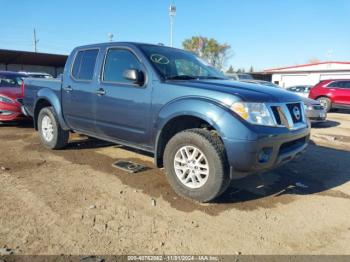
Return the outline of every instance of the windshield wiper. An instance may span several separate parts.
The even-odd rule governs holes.
[[[167,75],[166,80],[190,80],[197,79],[199,78],[195,76],[185,75],[175,75],[173,76],[168,76]]]
[[[226,80],[226,78],[213,76],[202,76],[198,78],[201,79],[215,79],[222,80]]]

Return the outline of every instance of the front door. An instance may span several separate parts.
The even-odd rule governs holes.
[[[116,48],[110,48],[107,50],[98,91],[99,93],[96,98],[96,130],[99,136],[115,140],[122,140],[130,143],[134,143],[146,145],[148,141],[151,116],[150,117],[152,87],[145,76],[145,81],[142,86],[134,84],[132,81],[125,79],[123,75],[126,69],[136,69],[143,72],[146,77],[146,72],[145,68],[135,54],[130,49]]]

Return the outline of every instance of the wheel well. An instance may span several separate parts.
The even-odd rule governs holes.
[[[214,127],[204,120],[200,118],[192,116],[180,116],[174,118],[167,123],[163,128],[159,136],[156,151],[156,167],[163,167],[163,156],[166,145],[171,138],[178,133],[182,131],[194,128],[201,128],[209,130],[215,132],[217,132]]]
[[[315,100],[316,100],[322,97],[327,98],[331,100],[331,98],[325,95],[321,95],[315,98]]]
[[[46,107],[48,107],[52,106],[51,103],[44,99],[40,99],[37,103],[34,111],[34,126],[36,130],[38,130],[38,126],[37,121],[38,123],[38,117],[41,110],[42,109]]]

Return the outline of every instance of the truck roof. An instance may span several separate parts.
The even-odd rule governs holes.
[[[136,46],[145,45],[162,47],[171,48],[175,49],[182,50],[182,49],[171,47],[165,45],[157,44],[146,43],[138,42],[134,42],[125,41],[121,42],[108,42],[98,43],[86,45],[76,47],[75,49],[81,49],[96,48],[112,46],[118,45],[125,46]]]

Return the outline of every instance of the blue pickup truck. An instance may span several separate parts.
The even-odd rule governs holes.
[[[75,48],[67,60],[62,79],[54,80],[25,79],[24,111],[33,118],[35,127],[39,132],[43,145],[50,149],[62,149],[68,144],[70,130],[76,132],[153,153],[156,166],[165,168],[166,177],[175,191],[182,196],[204,202],[212,201],[226,190],[231,180],[253,173],[273,168],[292,159],[305,149],[309,140],[310,125],[304,113],[304,106],[299,96],[282,90],[229,80],[192,53],[179,49],[156,45],[126,42],[97,44]]]

